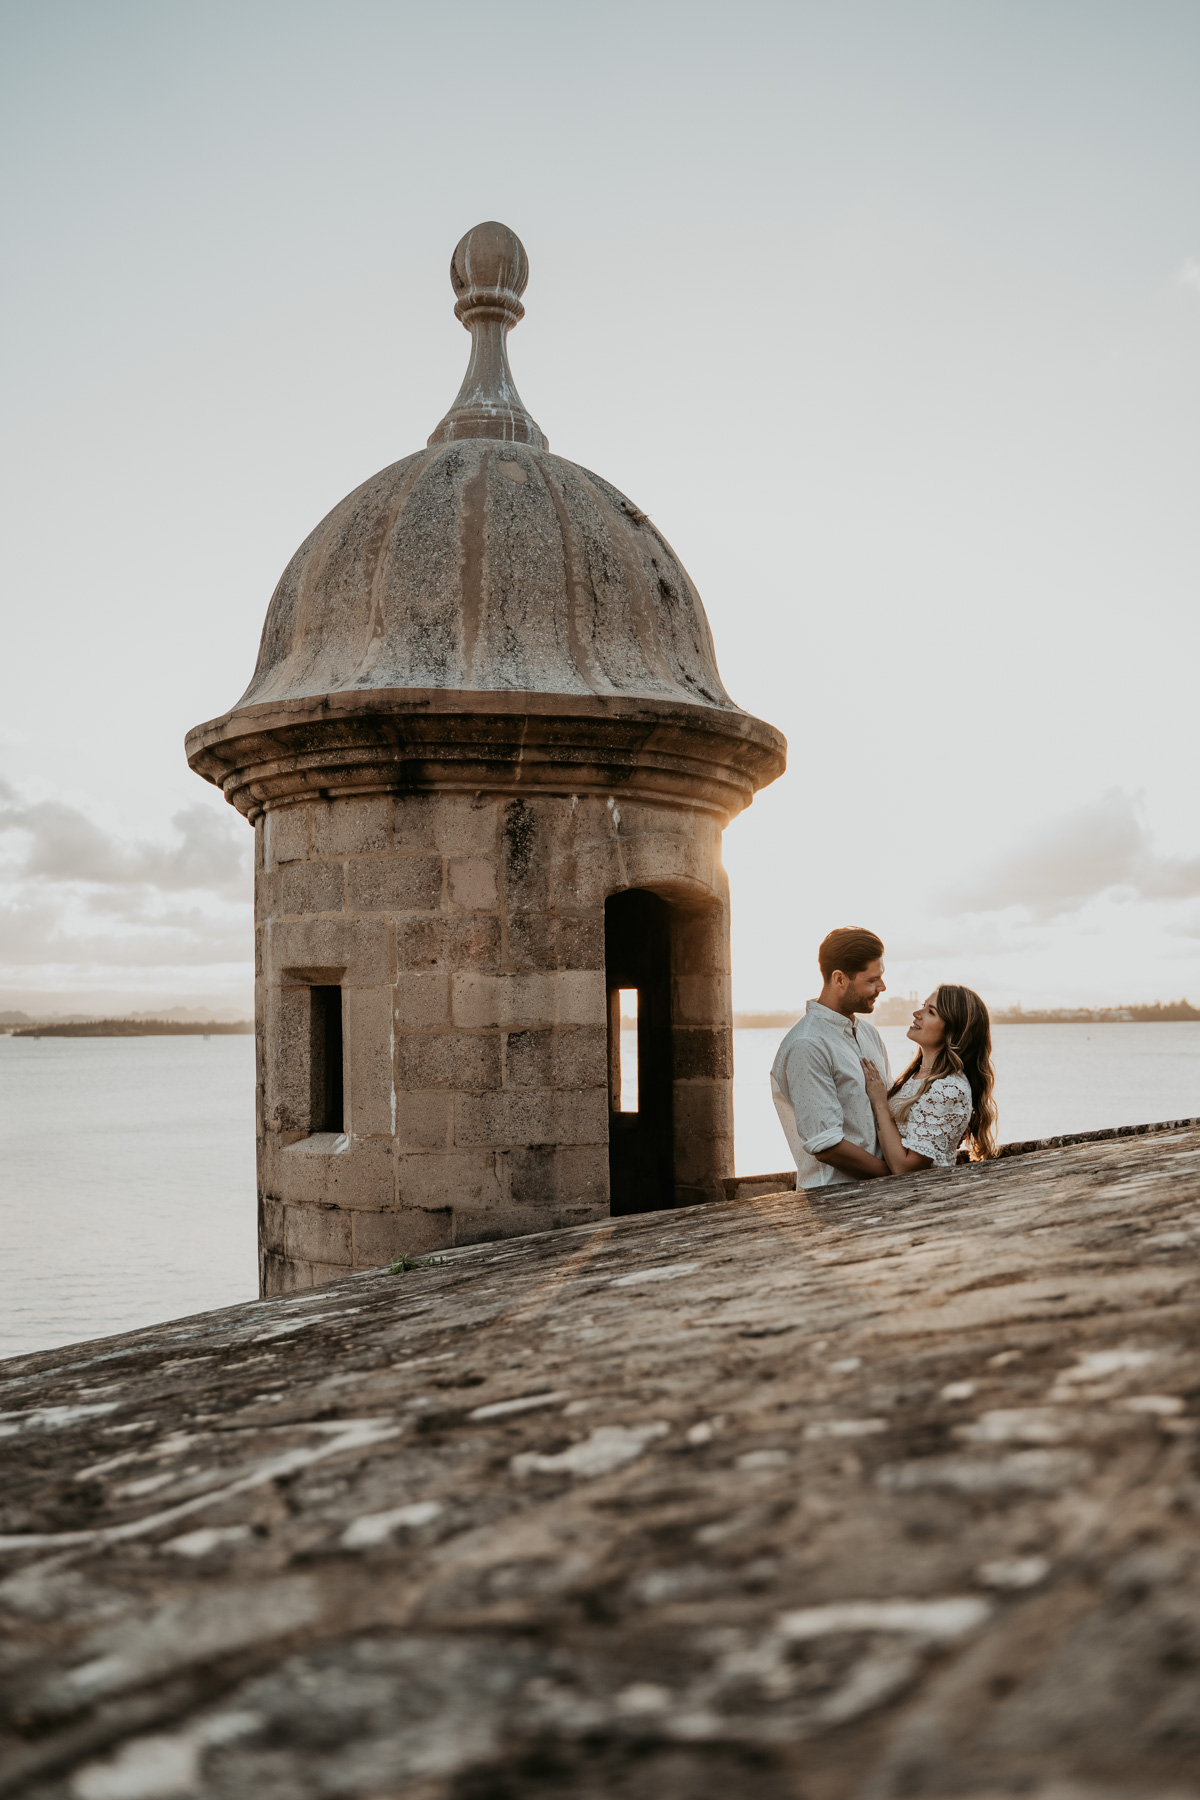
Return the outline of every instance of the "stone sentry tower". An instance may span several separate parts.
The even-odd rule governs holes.
[[[188,734],[188,760],[255,826],[259,1217],[262,1291],[268,1295],[445,1246],[716,1198],[733,1167],[728,888],[721,861],[721,828],[785,767],[783,736],[736,707],[721,685],[704,610],[688,576],[649,517],[604,479],[551,453],[513,385],[506,346],[529,275],[524,247],[507,226],[486,222],[463,237],[450,264],[458,316],[473,338],[462,391],[427,445],[363,483],[320,523],[292,558],[269,605],[256,672],[235,708]],[[637,1092],[620,1063],[620,997],[637,990]]]

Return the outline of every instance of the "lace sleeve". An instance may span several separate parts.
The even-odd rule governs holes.
[[[936,1081],[912,1107],[901,1131],[901,1141],[905,1148],[928,1157],[937,1166],[952,1166],[970,1118],[972,1105],[969,1084],[962,1075],[954,1075]]]

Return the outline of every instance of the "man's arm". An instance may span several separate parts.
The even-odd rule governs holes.
[[[890,1171],[886,1163],[843,1138],[839,1143],[825,1150],[812,1152],[817,1160],[858,1178],[875,1178],[889,1175]]]

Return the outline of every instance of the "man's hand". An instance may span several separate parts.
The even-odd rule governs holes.
[[[890,1172],[886,1163],[846,1139],[842,1139],[839,1143],[826,1150],[813,1153],[816,1160],[859,1179],[867,1179],[887,1176]]]

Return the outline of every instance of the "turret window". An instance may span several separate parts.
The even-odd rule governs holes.
[[[342,986],[322,985],[310,987],[311,1005],[310,1028],[311,1132],[344,1133],[343,1037]]]
[[[673,1072],[669,911],[666,901],[650,891],[632,889],[608,898],[605,909],[605,952],[608,1005],[610,1207],[613,1215],[657,1210],[674,1204]]]
[[[612,1085],[612,1111],[637,1114],[639,1108],[638,1019],[638,990],[634,988],[614,988],[616,1019],[612,1039],[615,1055]]]

